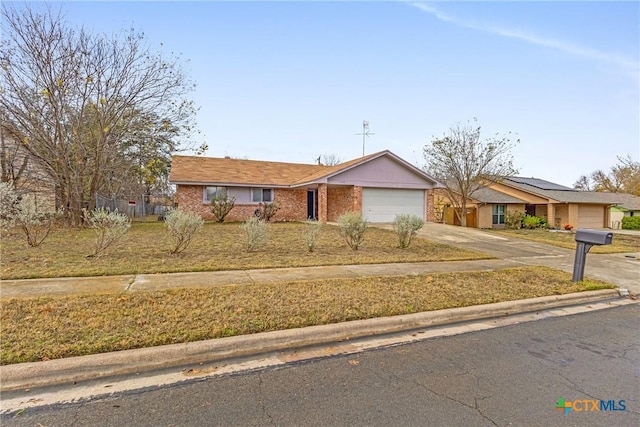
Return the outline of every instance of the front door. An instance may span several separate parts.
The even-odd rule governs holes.
[[[317,220],[317,190],[308,190],[307,195],[307,218],[313,220]]]

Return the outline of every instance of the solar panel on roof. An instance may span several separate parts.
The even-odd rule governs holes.
[[[564,186],[537,178],[513,177],[509,177],[509,180],[522,184],[528,185],[544,190],[574,191],[572,190],[574,189]]]

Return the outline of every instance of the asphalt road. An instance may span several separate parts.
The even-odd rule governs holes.
[[[640,304],[570,316],[554,318],[461,335],[426,340],[421,342],[345,356],[324,358],[281,367],[217,377],[155,389],[132,392],[80,403],[32,409],[2,418],[2,426],[102,426],[316,425],[321,426],[342,425],[521,426],[640,426],[640,335],[638,331]],[[565,415],[554,407],[560,396],[577,407]],[[594,404],[582,401],[605,400],[608,408],[625,410],[592,411]]]

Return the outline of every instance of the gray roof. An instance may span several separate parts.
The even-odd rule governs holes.
[[[473,193],[472,198],[482,203],[498,203],[502,204],[517,203],[526,203],[526,201],[498,191],[492,189],[488,187],[480,187],[477,191]]]
[[[544,180],[536,178],[509,177],[500,182],[506,185],[534,194],[561,202],[576,203],[607,204],[612,204],[612,198],[608,195],[613,193],[594,192],[580,191]]]
[[[640,197],[632,194],[618,193],[601,192],[600,195],[605,198],[609,200],[609,204],[610,203],[624,209],[633,211],[640,210]]]

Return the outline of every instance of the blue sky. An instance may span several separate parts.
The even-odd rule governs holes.
[[[94,2],[62,2],[68,21],[107,34],[131,26],[144,31],[151,46],[181,53],[190,62],[185,66],[198,86],[193,97],[200,109],[197,123],[209,148],[207,155],[311,163],[321,154],[335,154],[345,161],[362,155],[362,120],[369,120],[371,135],[366,142],[366,153],[388,149],[413,163],[423,165],[422,149],[429,141],[444,134],[452,124],[477,118],[485,136],[512,131],[522,140],[513,152],[520,174],[572,185],[580,175],[613,166],[617,156],[629,154],[638,161],[640,153],[640,2],[409,2],[397,1],[309,2]]]

